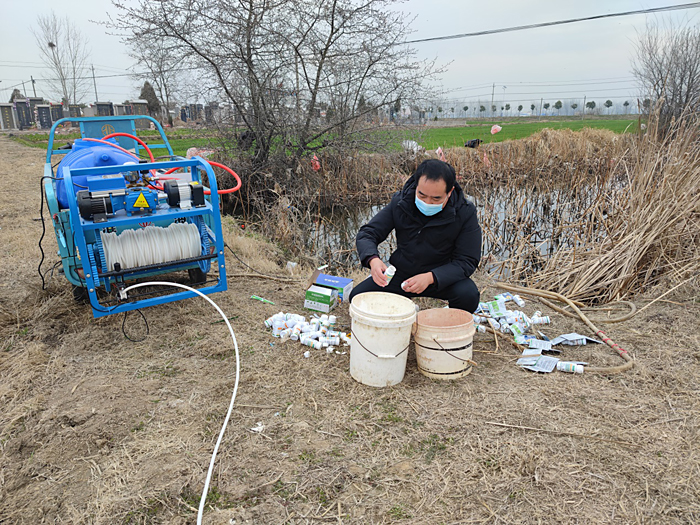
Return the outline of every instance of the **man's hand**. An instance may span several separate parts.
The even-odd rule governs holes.
[[[385,287],[388,283],[385,277],[384,273],[387,267],[381,259],[377,257],[370,261],[371,275],[375,283],[381,287]]]
[[[434,278],[432,272],[426,272],[428,273],[419,274],[406,280],[402,284],[402,289],[407,292],[419,294],[423,292],[428,286],[434,283]]]

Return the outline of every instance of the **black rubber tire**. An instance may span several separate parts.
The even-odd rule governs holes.
[[[195,268],[191,269],[188,269],[188,273],[191,284],[201,284],[206,282],[207,277],[207,273],[203,272],[200,268]]]
[[[73,297],[76,302],[81,303],[87,304],[89,301],[89,296],[87,288],[80,286],[72,285],[72,291]]]

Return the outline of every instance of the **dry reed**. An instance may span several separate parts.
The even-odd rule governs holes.
[[[698,154],[697,131],[686,124],[658,143],[654,133],[617,135],[607,130],[544,130],[525,139],[489,145],[478,149],[454,148],[447,151],[447,159],[456,169],[461,186],[477,206],[484,236],[484,269],[492,275],[532,286],[556,290],[580,301],[597,302],[616,300],[661,282],[663,274],[678,282],[698,270],[697,175]],[[314,172],[310,162],[303,161],[279,174],[255,174],[249,177],[240,195],[236,194],[225,204],[226,209],[283,247],[285,255],[313,265],[321,260],[339,268],[356,264],[354,242],[356,230],[399,189],[424,156],[397,155],[320,155],[321,169]]]
[[[697,273],[700,269],[700,206],[697,197],[700,192],[700,144],[696,122],[691,124],[680,124],[674,132],[659,142],[654,139],[655,133],[649,133],[634,140],[628,154],[619,168],[622,179],[617,182],[610,181],[595,203],[591,206],[586,225],[599,220],[599,231],[605,235],[592,235],[579,246],[561,248],[553,252],[542,271],[528,277],[526,281],[540,288],[555,290],[574,299],[590,302],[605,302],[621,299],[660,283],[667,277],[672,281],[679,281]]]

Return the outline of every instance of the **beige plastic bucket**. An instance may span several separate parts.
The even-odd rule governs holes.
[[[381,292],[367,292],[354,297],[349,309],[352,322],[352,333],[350,351],[350,374],[355,380],[368,386],[379,387],[391,386],[400,383],[404,377],[412,329],[416,316],[415,304],[409,299],[395,294]]]
[[[468,312],[457,309],[441,308],[422,311],[418,313],[415,327],[414,339],[417,363],[419,371],[426,376],[437,379],[455,379],[470,374],[472,367],[472,349],[473,337],[475,332],[472,315]]]

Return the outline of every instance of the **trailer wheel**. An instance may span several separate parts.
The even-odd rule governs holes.
[[[79,303],[83,303],[87,304],[89,301],[89,295],[86,287],[72,285],[72,294],[75,301]]]
[[[207,273],[203,272],[200,268],[191,268],[193,269],[188,269],[188,273],[191,284],[201,284],[206,282],[207,277]]]

